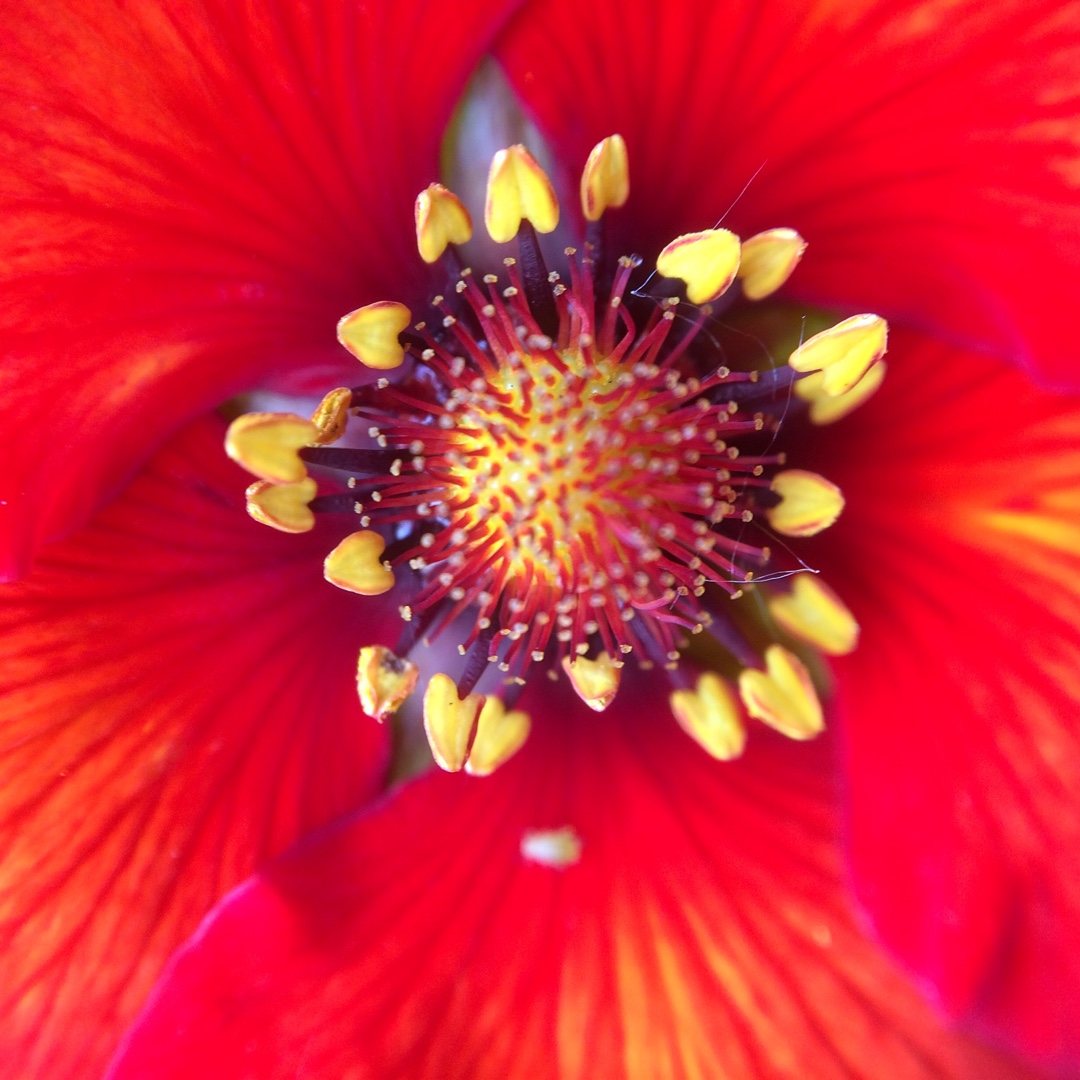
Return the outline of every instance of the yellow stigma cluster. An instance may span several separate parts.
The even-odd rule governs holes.
[[[467,532],[485,531],[490,549],[502,549],[507,576],[515,580],[533,574],[563,590],[571,586],[582,557],[582,539],[593,534],[617,508],[605,490],[630,469],[610,437],[613,418],[618,406],[613,365],[601,362],[594,371],[586,370],[580,350],[569,350],[561,355],[562,369],[527,351],[514,355],[513,365],[499,371],[483,389],[464,391],[453,404],[458,446],[447,471],[450,494],[446,508]]]

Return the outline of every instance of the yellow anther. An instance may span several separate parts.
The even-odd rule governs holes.
[[[523,218],[528,220],[539,233],[550,233],[556,228],[559,218],[559,207],[554,189],[548,177],[524,146],[516,145],[498,152],[494,157],[489,173],[485,210],[485,225],[490,236],[496,243],[506,243],[517,235]]]
[[[735,279],[740,263],[740,239],[728,230],[714,229],[680,236],[666,246],[657,258],[657,272],[666,278],[679,278],[685,282],[687,297],[693,304],[703,304],[715,300],[727,290]]]
[[[742,280],[744,297],[752,301],[760,300],[776,292],[789,278],[798,264],[807,246],[798,232],[789,228],[776,228],[756,234],[742,243],[738,277]]]
[[[317,485],[314,479],[306,478],[294,484],[275,484],[259,480],[246,489],[246,507],[250,516],[261,523],[286,533],[303,533],[311,530],[315,524],[315,515],[308,506],[317,493]]]
[[[511,758],[524,744],[530,732],[530,719],[527,713],[519,710],[507,711],[502,701],[489,695],[484,702],[478,717],[475,735],[464,771],[475,776],[488,776]]]
[[[405,305],[390,301],[380,301],[355,310],[340,319],[337,325],[337,336],[340,343],[367,367],[379,370],[389,370],[402,365],[405,350],[397,338],[411,323],[411,312]]]
[[[464,244],[472,238],[472,222],[470,214],[458,197],[441,184],[433,183],[417,196],[415,204],[415,220],[418,249],[422,259],[428,263],[436,263],[450,244]]]
[[[799,659],[780,645],[772,644],[765,651],[766,671],[746,668],[739,676],[740,695],[748,713],[790,738],[802,740],[812,738],[824,729],[824,721],[822,708],[808,671]]]
[[[837,596],[815,575],[805,573],[794,576],[791,591],[769,597],[768,608],[774,619],[786,632],[811,644],[827,655],[846,655],[855,649],[859,634],[859,627],[852,614]]]
[[[608,208],[618,208],[625,204],[629,195],[629,173],[627,148],[622,135],[614,134],[604,139],[594,147],[589,156],[583,171],[580,188],[583,213],[586,221],[599,221]]]
[[[848,391],[834,396],[827,395],[822,387],[826,372],[812,373],[794,384],[795,394],[809,403],[808,414],[811,422],[820,425],[830,424],[848,415],[871,397],[883,383],[888,365],[882,360],[872,366],[858,383]]]
[[[564,869],[579,862],[582,854],[583,846],[582,839],[571,826],[564,826],[559,828],[547,830],[529,830],[524,833],[519,846],[521,854],[525,859],[553,869]]]
[[[461,700],[454,681],[448,676],[439,672],[430,679],[423,699],[423,718],[425,731],[436,763],[446,771],[459,772],[465,765],[479,714],[485,700],[483,695],[473,692]]]
[[[778,532],[788,536],[806,537],[814,535],[829,527],[836,521],[844,507],[844,498],[839,488],[820,475],[809,471],[793,469],[777,473],[772,480],[771,490],[781,498],[780,504],[764,510],[770,525]]]
[[[372,531],[359,531],[348,536],[337,545],[324,560],[324,576],[328,581],[344,590],[367,596],[382,595],[394,586],[394,573],[380,560],[385,547],[385,541],[379,534]]]
[[[364,646],[360,651],[357,666],[357,685],[359,700],[366,714],[381,722],[393,714],[414,690],[418,679],[418,668],[410,661],[398,657],[383,645]]]
[[[606,709],[614,699],[618,690],[621,676],[621,667],[616,667],[608,652],[603,652],[595,660],[580,656],[572,658],[568,656],[563,658],[562,666],[578,696],[594,711],[600,712]]]
[[[674,691],[670,696],[671,709],[680,726],[713,757],[719,760],[731,760],[741,755],[745,746],[746,734],[737,699],[724,681],[715,672],[705,672],[697,681],[695,689],[682,689]]]
[[[813,336],[792,353],[788,363],[797,372],[823,371],[821,389],[827,396],[838,396],[854,388],[871,368],[885,354],[887,347],[887,322],[875,314],[860,314],[847,319]]]
[[[341,438],[345,431],[348,419],[348,413],[352,400],[352,391],[346,388],[338,388],[329,392],[319,404],[312,416],[312,422],[319,431],[315,441],[320,445],[332,444]]]
[[[314,443],[318,436],[318,428],[305,418],[292,414],[259,412],[246,414],[233,420],[226,433],[225,450],[229,457],[255,476],[273,483],[296,484],[307,476],[307,468],[297,453],[301,448]]]

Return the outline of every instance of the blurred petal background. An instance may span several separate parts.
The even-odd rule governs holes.
[[[1080,284],[1078,124],[1080,11],[1063,4],[510,3],[108,4],[2,5],[0,187],[4,203],[1,534],[6,560],[0,669],[0,1006],[5,1016],[0,1058],[13,1076],[98,1076],[149,996],[115,1063],[115,1076],[1007,1077],[1075,1072],[1080,1004],[1076,698],[1080,623],[1080,421],[1071,304]],[[253,389],[318,394],[347,375],[332,329],[344,312],[379,298],[421,304],[434,285],[413,254],[412,197],[434,178],[451,115],[482,56],[492,55],[550,149],[557,188],[569,196],[591,145],[616,130],[630,146],[632,200],[614,221],[621,246],[651,258],[674,234],[723,222],[742,236],[776,224],[797,228],[811,247],[785,298],[796,307],[880,311],[895,327],[885,388],[848,422],[818,434],[807,452],[846,492],[848,512],[811,553],[864,627],[859,651],[836,663],[829,735],[809,747],[758,734],[738,764],[711,762],[671,722],[661,690],[645,678],[599,719],[554,688],[520,757],[487,781],[432,774],[387,791],[388,733],[361,714],[352,683],[356,648],[388,637],[392,611],[353,604],[321,579],[322,542],[267,534],[242,514],[243,477],[221,454],[221,405]],[[583,844],[580,862],[558,870],[522,857],[525,834],[569,825]]]

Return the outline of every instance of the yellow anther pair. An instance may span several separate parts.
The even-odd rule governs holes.
[[[523,220],[529,221],[538,232],[546,234],[554,231],[559,221],[559,204],[551,181],[533,157],[522,145],[516,145],[495,154],[489,173],[484,223],[491,238],[498,243],[508,242],[516,236]],[[583,216],[590,222],[599,221],[607,210],[624,206],[629,196],[629,173],[627,147],[621,135],[615,134],[604,139],[592,149],[582,173],[580,191]]]
[[[748,300],[760,300],[777,291],[790,277],[807,247],[800,235],[792,229],[778,228],[759,233],[745,241],[726,229],[712,229],[680,236],[665,247],[657,259],[657,271],[664,277],[682,279],[686,285],[687,298],[694,304],[710,303],[724,294],[738,277],[742,282],[743,294]]]
[[[530,728],[529,715],[519,710],[508,711],[500,699],[473,693],[461,698],[453,681],[442,673],[433,676],[426,689],[423,702],[423,723],[433,757],[441,768],[454,772],[462,770],[476,776],[487,776],[512,757],[527,740]],[[412,662],[399,658],[385,646],[375,645],[360,649],[357,668],[357,685],[360,702],[366,713],[381,722],[395,713],[413,691],[418,681],[418,669]]]
[[[782,646],[773,644],[764,651],[765,669],[748,668],[741,672],[738,682],[738,695],[747,713],[790,738],[810,739],[825,728],[822,708],[808,671],[801,661]],[[670,706],[680,726],[712,756],[720,760],[730,760],[742,754],[746,740],[746,732],[739,703],[734,693],[719,675],[713,672],[705,672],[698,679],[694,689],[679,689],[670,694]]]
[[[284,532],[301,533],[314,528],[314,515],[308,506],[317,493],[317,485],[307,474],[307,467],[298,452],[305,447],[329,444],[339,439],[344,432],[351,400],[351,391],[339,387],[326,395],[310,420],[291,413],[256,412],[240,416],[231,423],[226,436],[225,447],[228,456],[260,479],[245,490],[248,513],[258,521]]]
[[[439,673],[432,677],[425,692],[423,706],[424,727],[435,760],[441,768],[453,772],[464,770],[475,776],[488,775],[514,755],[524,744],[529,734],[530,722],[528,715],[520,710],[507,710],[499,698],[473,693],[460,697],[455,683],[446,675]]]
[[[796,391],[809,400],[821,395],[830,398],[843,398],[856,392],[863,380],[886,352],[888,332],[887,322],[875,314],[861,314],[849,318],[813,336],[792,353],[788,362],[792,369],[801,373],[820,373],[812,390]],[[871,395],[885,372],[880,371],[877,382],[855,397],[846,397],[843,415]],[[832,415],[828,419],[838,419],[839,415]]]
[[[518,233],[523,220],[528,220],[540,233],[550,233],[556,228],[559,218],[559,205],[553,186],[544,171],[524,146],[516,145],[499,151],[494,157],[489,172],[485,208],[485,224],[491,238],[498,243],[510,242]],[[436,263],[450,246],[467,243],[473,235],[472,218],[461,200],[445,186],[436,183],[431,185],[416,198],[415,219],[418,251],[425,262]]]

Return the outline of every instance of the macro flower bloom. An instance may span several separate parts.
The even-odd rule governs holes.
[[[2,1062],[17,1076],[181,1076],[779,1076],[1012,1077],[1076,1070],[1080,1011],[1077,708],[1080,695],[1080,417],[1069,320],[1079,278],[1077,10],[1055,4],[649,4],[277,5],[248,10],[207,0],[127,7],[68,0],[40,12],[4,5],[0,108],[6,214],[3,535],[11,583],[2,610]],[[743,238],[785,226],[808,241],[807,256],[768,313],[797,337],[802,315],[877,312],[891,324],[889,374],[879,392],[838,425],[788,427],[798,467],[833,480],[846,502],[835,526],[798,544],[862,627],[858,649],[817,668],[828,730],[812,742],[793,742],[756,724],[738,761],[716,761],[673,722],[665,675],[627,670],[611,707],[593,714],[562,679],[534,694],[529,741],[487,778],[430,770],[396,783],[402,744],[360,710],[354,681],[358,648],[399,639],[396,605],[348,595],[323,581],[323,559],[342,536],[328,514],[303,536],[279,536],[243,514],[244,475],[222,453],[224,403],[257,390],[298,397],[360,382],[333,335],[340,316],[389,299],[421,312],[446,275],[424,270],[414,248],[413,198],[435,180],[450,114],[482,56],[492,54],[552,151],[551,175],[572,237],[586,233],[569,196],[593,145],[619,131],[630,152],[630,199],[605,216],[611,248],[653,264],[669,240],[716,224]],[[769,321],[742,329],[779,348],[782,333]]]

